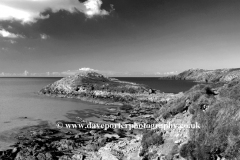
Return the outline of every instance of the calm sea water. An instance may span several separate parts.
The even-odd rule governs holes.
[[[163,92],[168,93],[176,93],[183,92],[188,90],[197,83],[192,81],[174,80],[160,80],[159,78],[151,77],[118,77],[116,78],[123,81],[127,81],[134,82],[140,84],[144,84],[149,86],[150,87],[154,89],[157,89]]]
[[[15,128],[24,126],[37,124],[42,121],[47,121],[54,125],[57,120],[67,120],[76,118],[78,116],[85,118],[93,116],[94,112],[99,112],[105,109],[110,106],[97,105],[83,102],[78,100],[70,99],[53,98],[39,95],[35,93],[45,86],[56,81],[61,78],[0,78],[0,150],[3,146],[4,136],[6,136],[7,131],[11,130]],[[187,90],[195,84],[194,82],[186,81],[160,80],[156,78],[118,78],[121,80],[129,81],[148,85],[153,88],[166,92],[176,93]]]

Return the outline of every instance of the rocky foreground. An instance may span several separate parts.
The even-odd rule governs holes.
[[[213,83],[220,82],[229,82],[233,80],[240,80],[240,68],[233,68],[231,69],[221,69],[213,70],[195,69],[190,69],[183,72],[177,75],[170,76],[166,77],[164,77],[164,79],[183,80],[192,80],[200,82],[215,82]]]
[[[133,124],[182,124],[186,127],[157,128],[133,129],[126,128],[104,129],[96,127],[91,129],[83,128],[58,128],[51,126],[47,123],[43,123],[36,126],[31,126],[23,128],[15,135],[17,142],[12,149],[4,151],[0,151],[0,159],[7,160],[96,160],[240,160],[240,82],[237,78],[231,81],[199,84],[190,89],[189,91],[175,95],[171,94],[164,94],[159,91],[155,91],[145,86],[127,82],[122,82],[115,79],[107,78],[96,73],[91,72],[68,77],[49,85],[39,92],[43,94],[56,97],[75,98],[83,100],[92,101],[96,103],[110,104],[116,101],[122,106],[111,108],[105,113],[100,113],[95,116],[102,117],[102,121],[96,122],[92,122],[81,119],[71,122],[61,121],[62,125],[69,124],[82,124],[85,126],[91,123],[105,124],[110,123]],[[196,123],[195,127],[191,126]]]

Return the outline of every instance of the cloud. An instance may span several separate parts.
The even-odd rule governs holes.
[[[121,77],[136,76],[140,76],[138,77],[145,76],[153,76],[153,74],[140,72],[120,72],[116,71],[102,70],[98,70],[90,68],[84,67],[82,68],[81,68],[77,70],[70,70],[62,72],[61,73],[62,76],[66,76],[73,75],[77,73],[89,71],[91,71],[99,73],[105,76],[112,77]]]
[[[89,0],[85,2],[84,3],[85,8],[86,6],[86,11],[84,12],[87,16],[87,17],[91,18],[96,15],[102,16],[106,15],[110,15],[108,14],[110,13],[105,10],[101,10],[102,1],[100,0]]]
[[[0,36],[6,38],[24,38],[22,35],[11,33],[3,29],[0,29]]]
[[[23,23],[33,23],[37,21],[39,19],[44,19],[49,18],[49,15],[42,15],[43,12],[49,9],[53,12],[57,12],[61,10],[65,10],[70,12],[71,13],[81,12],[87,16],[88,18],[92,18],[94,16],[99,15],[104,16],[102,15],[107,15],[110,13],[105,10],[101,10],[102,1],[100,0],[88,0],[82,3],[78,0],[1,0],[0,3],[0,20],[17,20],[22,22]]]
[[[81,68],[77,70],[67,70],[69,71],[60,72],[61,74],[61,76],[66,76],[73,75],[77,73],[83,72],[90,71],[96,72],[109,77],[155,77],[161,75],[161,73],[159,72],[155,73],[149,72],[124,72],[118,71],[102,70],[98,70],[90,68],[84,67],[82,68]],[[166,72],[169,74],[173,74],[175,72]]]
[[[25,11],[21,9],[15,8],[9,6],[3,5],[0,4],[0,20],[18,20],[24,22],[22,23],[31,22],[35,22],[35,20],[36,18],[41,19],[48,18],[48,16],[43,16],[37,12]]]
[[[62,76],[66,76],[73,75],[77,73],[91,71],[95,72],[99,72],[99,71],[94,69],[88,68],[84,68],[86,67],[82,68],[81,68],[77,70],[72,70],[64,71],[60,73]]]
[[[4,42],[7,42],[13,44],[17,43],[17,41],[11,39],[9,40],[4,40]]]
[[[89,68],[80,68],[79,71],[93,71],[97,72],[97,70]]]
[[[0,76],[32,76],[43,77],[47,76],[52,77],[64,77],[74,75],[78,73],[86,72],[87,71],[91,71],[96,72],[105,76],[110,77],[153,77],[166,76],[177,73],[177,71],[167,72],[162,74],[158,72],[157,73],[159,74],[154,73],[134,72],[123,72],[104,70],[98,70],[86,67],[84,67],[79,69],[73,70],[69,70],[61,72],[54,72],[36,73],[31,73],[27,71],[26,71],[23,73],[4,73],[0,74]],[[6,48],[2,49],[3,50]]]
[[[162,73],[165,75],[173,75],[178,73],[178,71],[170,71],[172,72],[168,72]]]
[[[155,75],[161,75],[163,73],[159,72],[156,72]]]
[[[8,51],[8,48],[1,47],[3,48],[0,48],[4,51]]]
[[[10,43],[13,44],[17,43],[17,42],[13,40],[9,40]]]
[[[40,34],[41,39],[45,40],[49,38],[51,36],[49,36],[45,34]]]
[[[1,5],[0,3],[0,19],[3,20],[7,20],[13,18],[18,19],[16,20],[28,21],[30,18],[30,13],[26,12],[22,10],[17,9],[9,7],[10,6]]]
[[[31,47],[24,47],[28,50],[35,50],[37,48]]]

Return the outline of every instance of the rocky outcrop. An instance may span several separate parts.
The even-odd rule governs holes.
[[[183,80],[192,80],[202,82],[228,82],[234,80],[240,80],[240,68],[235,68],[231,69],[221,69],[213,70],[195,69],[190,69],[181,73],[180,74],[166,77],[162,77],[162,79],[166,79]]]
[[[75,75],[63,78],[61,80],[57,81],[52,84],[50,84],[42,89],[39,93],[45,95],[58,97],[65,98],[74,98],[95,103],[104,104],[117,104],[119,105],[124,104],[128,104],[135,105],[141,102],[158,103],[167,101],[165,100],[173,95],[171,94],[165,94],[158,91],[152,89],[144,85],[129,82],[121,81],[113,78],[109,78],[95,72],[82,72]]]

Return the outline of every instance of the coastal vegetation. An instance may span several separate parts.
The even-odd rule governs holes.
[[[102,130],[98,128],[90,130],[88,129],[49,129],[49,126],[34,126],[23,128],[21,134],[17,134],[18,143],[15,145],[15,149],[6,151],[0,152],[0,159],[14,159],[18,160],[26,158],[51,159],[61,159],[82,160],[85,158],[93,160],[117,160],[131,158],[138,160],[146,159],[155,160],[161,159],[170,160],[240,160],[240,84],[238,78],[229,79],[229,75],[233,73],[238,74],[239,69],[225,69],[223,70],[210,71],[200,70],[188,70],[174,77],[198,80],[203,81],[184,93],[175,94],[166,94],[159,91],[152,93],[150,88],[144,85],[120,81],[106,77],[94,72],[83,73],[64,78],[43,88],[40,92],[41,95],[45,95],[66,98],[75,98],[96,103],[107,104],[113,103],[121,105],[114,110],[110,109],[107,113],[100,113],[96,116],[102,117],[102,120],[106,122],[128,124],[141,123],[155,124],[159,123],[164,124],[176,124],[180,123],[185,124],[199,124],[200,128],[171,128],[165,129],[161,128],[155,129],[131,129],[127,128]],[[87,124],[89,122],[81,120],[81,123]]]
[[[162,77],[163,79],[167,79],[184,80],[192,80],[202,82],[211,82],[215,83],[220,82],[229,82],[233,80],[240,80],[240,69],[238,68],[232,68],[230,69],[221,69],[213,70],[195,69],[190,69],[183,72],[177,75],[168,76],[166,77]]]
[[[154,130],[146,130],[143,134],[142,140],[141,141],[142,149],[139,154],[141,156],[145,156],[145,155],[150,147],[154,145],[157,145],[158,146],[164,143],[164,139],[163,139],[161,131],[160,133],[158,133]]]
[[[238,80],[232,80],[234,81],[223,83],[199,84],[190,89],[189,91],[185,92],[183,97],[174,100],[168,104],[162,107],[157,115],[165,119],[168,119],[177,114],[184,112],[184,110],[188,108],[188,112],[192,115],[191,124],[196,122],[200,124],[201,129],[193,129],[189,130],[190,134],[189,140],[186,144],[182,145],[179,151],[180,155],[184,158],[189,159],[210,160],[220,158],[235,160],[240,159],[240,100],[239,102],[240,85]],[[191,101],[190,105],[186,105],[186,101]]]

